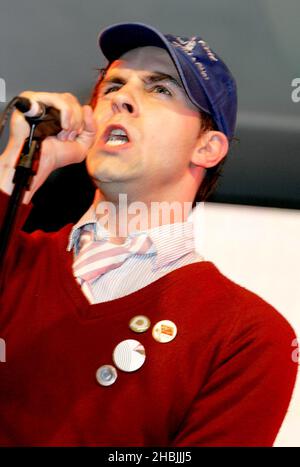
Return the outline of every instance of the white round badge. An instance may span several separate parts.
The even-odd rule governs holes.
[[[144,347],[138,340],[129,339],[121,342],[116,346],[113,352],[113,360],[116,366],[121,370],[128,372],[132,372],[138,369],[144,364],[146,356]]]

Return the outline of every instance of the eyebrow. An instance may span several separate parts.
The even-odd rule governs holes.
[[[142,78],[142,81],[147,84],[152,84],[158,82],[167,81],[179,88],[183,90],[183,86],[172,76],[168,74],[157,71],[154,71],[154,72],[144,78]],[[127,81],[123,78],[117,75],[108,78],[104,78],[100,86],[101,87],[107,84],[111,83],[125,85]]]

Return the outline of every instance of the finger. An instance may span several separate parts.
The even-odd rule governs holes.
[[[68,131],[79,130],[80,126],[82,126],[83,116],[82,108],[79,102],[76,97],[69,93],[51,93],[41,92],[25,91],[20,94],[20,96],[29,98],[29,99],[43,102],[47,106],[51,106],[56,108],[60,111],[61,117],[61,125],[62,129]]]
[[[77,99],[76,97],[69,93],[64,93],[63,95],[66,105],[70,110],[69,117],[69,125],[68,130],[73,131],[79,131],[79,130],[83,123],[83,110],[81,105]]]
[[[68,136],[68,140],[70,141],[74,141],[78,135],[78,132],[76,131],[71,131]]]
[[[81,106],[76,104],[72,106],[70,120],[69,130],[79,132],[80,129],[83,125],[83,111]]]
[[[65,130],[62,130],[61,132],[57,134],[57,138],[61,141],[65,141],[69,138],[68,137],[69,132]]]
[[[17,110],[15,110],[12,114],[10,124],[9,134],[10,138],[11,139],[15,140],[17,142],[22,141],[29,135],[29,131],[30,129],[29,125],[26,121],[22,113]]]
[[[86,131],[93,134],[97,132],[97,127],[96,122],[94,117],[92,108],[88,105],[84,105],[86,106],[83,106],[84,129],[84,131]]]

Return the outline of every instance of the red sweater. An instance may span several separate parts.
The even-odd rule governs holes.
[[[90,305],[72,275],[72,253],[66,253],[68,235],[71,229],[70,224],[57,233],[47,234],[39,231],[29,235],[19,231],[13,237],[5,264],[4,290],[1,297],[0,336],[6,343],[6,363],[0,363],[0,445],[183,446],[271,446],[286,412],[294,383],[297,366],[291,358],[294,333],[287,321],[271,306],[256,295],[223,276],[211,262],[199,262],[177,269],[146,287],[127,296],[104,303]],[[119,342],[129,338],[139,340],[146,349],[146,361],[138,371],[127,373],[119,370],[116,382],[108,387],[99,386],[94,373],[102,364],[112,364],[112,351]],[[129,320],[138,313],[148,316],[153,324],[163,319],[172,320],[178,327],[177,337],[169,343],[160,343],[154,340],[150,329],[142,334],[135,334],[128,326]],[[0,198],[0,221],[8,198],[2,194]],[[19,224],[23,223],[29,209],[23,206]]]

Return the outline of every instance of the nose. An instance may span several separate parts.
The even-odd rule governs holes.
[[[130,92],[123,86],[123,87],[113,94],[112,97],[111,103],[112,105],[112,109],[115,114],[120,113],[128,113],[132,115],[133,116],[137,116],[138,114],[138,107],[136,102],[134,98]]]

